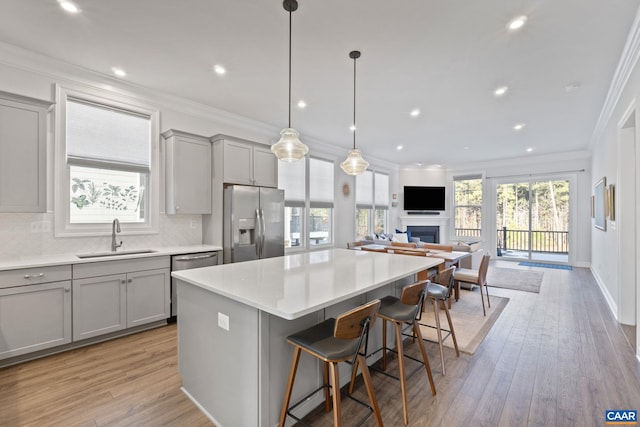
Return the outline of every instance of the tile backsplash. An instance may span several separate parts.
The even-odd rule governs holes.
[[[53,213],[0,213],[0,256],[32,256],[65,253],[102,252],[110,250],[111,236],[89,237],[54,237],[54,218]],[[119,235],[118,239],[124,242],[120,250],[127,250],[154,247],[202,244],[202,215],[168,215],[160,214],[160,230],[159,234],[139,235]],[[110,230],[110,224],[105,224],[105,228]],[[121,227],[126,230],[126,224]]]

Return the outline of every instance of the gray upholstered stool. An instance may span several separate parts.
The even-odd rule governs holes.
[[[280,417],[279,426],[284,427],[287,415],[301,422],[291,411],[321,389],[325,388],[325,410],[330,411],[329,391],[330,387],[333,395],[334,426],[341,426],[341,405],[338,366],[338,362],[348,362],[355,366],[360,364],[371,407],[349,395],[348,397],[369,408],[374,415],[378,426],[383,425],[380,413],[363,350],[367,342],[369,330],[374,321],[380,306],[380,300],[375,300],[340,315],[336,320],[332,318],[312,327],[289,336],[286,340],[294,346],[294,351],[282,408]],[[289,406],[299,359],[302,351],[307,353],[323,361],[324,373],[324,384],[320,387],[293,405]],[[329,385],[329,369],[331,376],[331,385]]]
[[[435,317],[437,334],[441,360],[442,374],[445,375],[445,366],[443,344],[445,339],[451,336],[457,357],[459,357],[459,351],[454,329],[449,311],[447,305],[448,299],[449,301],[454,284],[454,274],[456,267],[452,266],[440,272],[437,278],[437,283],[428,283],[426,290],[426,296],[432,303]],[[441,328],[439,313],[439,307],[443,307],[445,311],[449,326],[449,330]],[[433,327],[431,326],[420,323],[423,326]],[[447,333],[443,338],[443,331]]]
[[[389,296],[382,298],[378,316],[383,322],[382,329],[382,339],[383,347],[377,351],[383,350],[382,365],[382,372],[385,373],[387,362],[387,350],[393,351],[398,354],[399,378],[386,374],[400,381],[403,407],[404,424],[408,425],[407,395],[405,377],[404,356],[424,365],[433,396],[436,394],[436,390],[418,322],[420,315],[426,287],[429,282],[424,280],[404,287],[400,298]],[[404,354],[403,349],[403,334],[402,329],[405,324],[411,326],[416,337],[422,356],[422,361]],[[396,342],[396,350],[386,348],[386,341],[387,322],[392,322],[395,328]],[[350,391],[353,387],[357,366],[353,367]]]

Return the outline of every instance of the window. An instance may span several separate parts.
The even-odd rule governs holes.
[[[110,234],[110,229],[103,226],[117,218],[125,225],[128,233],[156,232],[158,207],[157,146],[157,111],[122,103],[111,97],[100,97],[95,94],[58,87],[58,142],[56,149],[56,235],[91,235]]]
[[[305,187],[306,167],[306,159],[294,162],[280,162],[278,169],[278,176],[279,188],[285,190],[285,248],[300,247],[304,244],[304,227],[306,195]]]
[[[483,192],[482,188],[483,182],[482,177],[477,174],[472,176],[454,177],[454,210],[455,236],[460,237],[480,237],[482,226],[482,204]]]
[[[356,176],[356,240],[360,240],[373,233],[378,234],[386,232],[388,227],[389,197],[389,179],[388,175],[371,171],[365,171],[363,174]]]
[[[334,163],[330,161],[322,160],[314,158],[310,158],[309,163],[309,191],[310,205],[309,228],[309,240],[311,245],[331,244],[333,240],[332,237],[332,225],[334,194]]]
[[[303,248],[311,246],[330,245],[333,241],[334,170],[334,162],[310,157],[303,160],[291,163],[281,162],[278,167],[278,176],[279,188],[285,190],[285,248]]]

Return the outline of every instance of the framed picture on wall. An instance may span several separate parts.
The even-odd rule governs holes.
[[[606,177],[604,177],[595,183],[594,190],[594,224],[595,228],[606,231],[606,225],[607,207],[608,201],[606,195]]]

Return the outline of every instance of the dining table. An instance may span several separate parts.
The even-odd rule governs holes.
[[[402,253],[406,254],[410,252],[413,254],[423,254],[427,257],[438,258],[444,260],[445,262],[438,265],[438,273],[454,264],[458,268],[461,260],[471,256],[471,252],[457,251],[447,251],[434,249],[415,247],[416,248],[401,246],[370,244],[357,247],[355,249],[360,248],[363,250],[367,250],[379,252],[396,253]],[[459,299],[459,287],[454,287],[454,297],[457,302]]]

